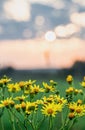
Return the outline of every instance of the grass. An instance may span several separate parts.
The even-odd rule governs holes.
[[[66,83],[65,78],[59,79],[61,78],[57,79],[56,78],[53,80],[58,82],[58,86],[57,87],[60,92],[61,96],[64,96],[65,98],[65,89],[68,88],[68,84]],[[72,129],[73,130],[77,130],[75,129],[80,130],[85,130],[85,117],[80,117],[79,121],[76,123]],[[10,123],[11,124],[10,122],[9,115],[7,111],[5,111],[5,113],[2,120],[3,120],[4,124],[4,130],[12,130]],[[78,80],[80,79],[74,79],[74,85],[76,89],[77,87],[77,89],[81,87],[79,84],[79,82],[82,82]],[[44,125],[41,125],[41,129],[39,130],[47,130],[47,120],[45,120]],[[59,118],[60,117],[56,118],[55,124],[59,125]],[[43,80],[41,79],[42,80],[37,80],[37,83],[40,84],[41,84]],[[44,81],[48,82],[50,79],[45,79]],[[18,126],[17,128],[16,126],[16,130],[19,130]],[[57,130],[56,127],[52,130]],[[31,130],[30,126],[28,129]],[[80,97],[82,96],[78,97],[76,98],[82,98]],[[21,127],[24,127],[22,125],[21,123]],[[22,129],[24,130],[24,128]],[[2,130],[1,128],[0,130]]]

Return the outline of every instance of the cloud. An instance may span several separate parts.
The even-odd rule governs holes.
[[[78,4],[82,6],[85,6],[85,0],[72,0],[73,2]]]
[[[81,27],[85,27],[85,12],[80,13],[76,12],[74,13],[72,13],[70,17],[71,22]]]
[[[62,1],[64,0],[29,0],[31,4],[32,3],[37,3],[46,5],[57,9],[63,9],[65,6],[65,2]]]
[[[80,30],[80,29],[77,25],[70,23],[66,24],[68,25],[60,25],[56,27],[55,28],[55,32],[57,37],[59,37],[64,38],[69,37],[74,34],[78,33]]]
[[[8,19],[12,19],[18,21],[28,21],[30,18],[30,5],[27,1],[21,0],[9,0],[5,2],[3,6],[5,14]]]

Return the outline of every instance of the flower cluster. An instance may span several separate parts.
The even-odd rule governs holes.
[[[53,130],[55,126],[54,123],[56,118],[60,117],[60,121],[61,125],[58,129],[59,130],[66,130],[64,129],[70,130],[73,126],[74,122],[79,119],[79,117],[85,116],[85,98],[84,94],[85,82],[85,77],[84,77],[82,82],[79,83],[79,84],[81,88],[79,88],[75,87],[73,77],[72,75],[68,75],[66,78],[67,88],[64,92],[63,98],[60,94],[58,86],[58,83],[52,80],[51,80],[47,83],[48,82],[43,82],[40,84],[38,84],[36,80],[21,81],[14,83],[13,83],[12,79],[8,78],[7,76],[3,76],[0,80],[0,117],[1,121],[6,112],[8,112],[11,120],[11,126],[13,130],[16,130],[16,124],[19,129],[28,130],[30,127],[30,130],[39,130],[41,126],[48,122],[48,129],[46,126],[46,129],[51,130]],[[4,130],[4,128],[1,124],[1,130]],[[78,95],[80,95],[81,99],[78,98]],[[56,129],[57,127],[57,122],[56,124]],[[62,120],[63,117],[63,122]]]

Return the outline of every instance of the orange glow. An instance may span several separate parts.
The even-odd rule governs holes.
[[[68,68],[72,66],[75,62],[76,61],[85,61],[85,44],[83,40],[80,40],[76,38],[71,38],[73,39],[64,39],[60,40],[56,39],[56,41],[51,43],[44,40],[43,41],[39,40],[28,40],[6,41],[1,41],[0,44],[0,68],[2,68],[6,66],[11,66],[17,69],[26,69],[43,68]]]

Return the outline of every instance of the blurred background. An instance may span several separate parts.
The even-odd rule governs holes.
[[[28,0],[0,0],[0,76],[3,76],[5,74],[15,79],[19,80],[23,79],[24,80],[28,78],[39,79],[39,78],[44,79],[49,79],[60,78],[64,77],[68,74],[72,74],[74,76],[78,78],[83,77],[85,74],[85,1],[83,0]]]

